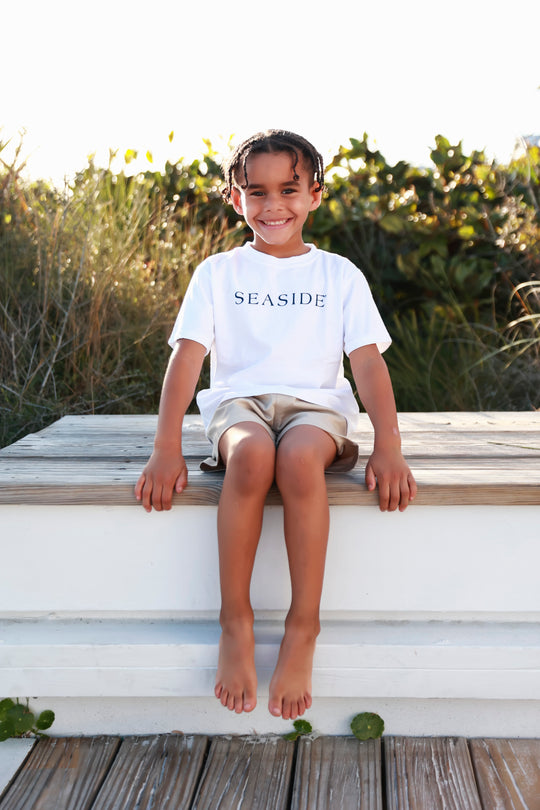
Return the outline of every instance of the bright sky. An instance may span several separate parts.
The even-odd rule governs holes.
[[[203,149],[202,138],[210,138],[218,147],[233,134],[235,142],[267,126],[292,129],[311,139],[327,159],[352,136],[360,139],[365,131],[391,163],[400,159],[426,165],[437,132],[454,141],[463,140],[466,150],[482,149],[503,161],[509,158],[519,135],[540,133],[540,3],[536,0],[454,0],[442,3],[431,0],[254,0],[91,0],[1,0],[0,9],[1,48],[0,140],[17,142],[20,130],[26,130],[23,152],[32,175],[57,180],[85,166],[88,153],[95,152],[99,163],[106,163],[109,149],[151,151],[158,169],[166,159],[193,158]]]

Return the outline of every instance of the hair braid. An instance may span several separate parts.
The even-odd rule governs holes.
[[[264,132],[258,132],[240,144],[223,164],[223,171],[225,182],[223,193],[224,198],[229,202],[233,188],[237,183],[242,188],[247,187],[248,180],[247,173],[247,161],[251,154],[288,152],[292,155],[294,179],[299,180],[296,170],[301,155],[304,161],[313,171],[313,178],[318,185],[316,190],[321,191],[324,186],[324,164],[322,156],[308,140],[297,134],[282,129],[271,129]]]

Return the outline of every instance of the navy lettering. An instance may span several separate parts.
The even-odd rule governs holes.
[[[311,305],[320,308],[325,308],[327,294],[323,293],[297,292],[282,293],[278,295],[261,292],[254,292],[234,291],[234,301],[237,306],[246,303],[250,305],[258,305],[263,306],[267,305],[271,307],[277,306],[282,307],[290,305],[301,305],[306,306]]]

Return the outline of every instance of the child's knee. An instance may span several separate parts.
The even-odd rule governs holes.
[[[324,465],[316,448],[308,443],[284,445],[279,448],[276,461],[276,482],[279,488],[294,491],[311,490],[314,481],[322,478],[324,474]]]
[[[270,443],[251,438],[246,438],[236,443],[229,453],[226,464],[226,469],[230,477],[234,477],[235,481],[244,489],[256,490],[262,487],[268,488],[273,481],[275,469],[275,447]]]

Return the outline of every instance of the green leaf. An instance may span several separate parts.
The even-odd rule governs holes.
[[[301,736],[311,733],[313,729],[310,723],[306,720],[298,719],[293,724],[295,731],[283,735],[283,739],[291,741],[295,741]]]
[[[33,728],[35,720],[34,714],[25,706],[18,704],[8,711],[8,720],[13,723],[15,734],[18,735],[25,734]]]
[[[375,739],[381,737],[384,731],[384,722],[380,716],[376,713],[364,712],[355,716],[351,722],[350,727],[355,737],[361,740]]]
[[[8,718],[8,713],[11,709],[15,707],[15,702],[11,699],[7,698],[0,701],[0,721],[4,721]]]
[[[465,241],[472,239],[475,235],[475,230],[473,226],[469,225],[464,225],[458,228],[458,234],[461,239]]]
[[[386,214],[380,219],[379,224],[387,233],[394,234],[401,234],[405,229],[406,225],[402,217],[396,214]]]
[[[4,721],[0,721],[0,742],[12,738],[15,734],[15,730],[12,722],[6,720],[2,720]]]
[[[298,734],[303,735],[311,733],[313,729],[310,723],[306,720],[299,719],[293,722],[294,727]]]
[[[53,723],[55,719],[55,715],[53,711],[49,710],[44,710],[38,717],[36,721],[36,728],[41,731],[49,729]]]

